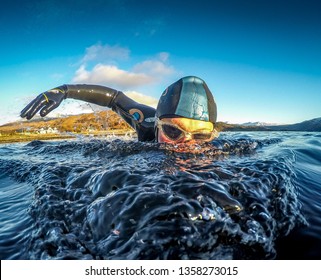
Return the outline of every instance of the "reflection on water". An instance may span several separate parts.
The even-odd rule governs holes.
[[[272,259],[280,257],[287,258],[287,246],[291,247],[291,239],[294,232],[312,229],[310,215],[320,212],[320,204],[305,211],[305,204],[310,204],[315,194],[308,194],[300,200],[302,188],[307,188],[311,172],[320,175],[314,165],[318,159],[313,149],[310,156],[306,149],[297,150],[299,142],[312,141],[308,150],[321,143],[316,133],[307,136],[276,133],[271,136],[263,133],[251,134],[223,133],[220,138],[208,144],[191,146],[162,144],[118,140],[93,140],[48,142],[34,141],[27,144],[6,145],[0,148],[0,168],[7,185],[25,186],[20,195],[30,195],[23,203],[16,198],[8,204],[15,205],[15,211],[25,213],[24,229],[15,237],[9,236],[10,230],[3,230],[0,234],[7,241],[0,244],[3,258],[51,259]],[[0,186],[1,201],[8,195],[8,190]],[[320,182],[315,181],[314,192],[320,196]],[[4,225],[12,223],[12,217],[8,216],[0,221]],[[320,221],[316,221],[314,230],[320,234]],[[302,169],[301,162],[305,162],[309,169]],[[26,250],[20,251],[22,242]],[[15,221],[15,231],[20,227]],[[309,164],[308,156],[314,157]],[[294,136],[298,143],[293,143]]]

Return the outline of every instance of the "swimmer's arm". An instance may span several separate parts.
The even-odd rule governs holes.
[[[121,92],[111,88],[103,86],[95,85],[89,85],[84,84],[80,85],[64,85],[57,88],[65,92],[65,98],[70,98],[83,101],[93,103],[102,106],[111,107],[116,96]]]
[[[64,99],[69,98],[84,101],[111,108],[116,112],[130,125],[137,131],[139,140],[145,141],[150,140],[154,137],[153,128],[154,130],[154,123],[155,109],[151,107],[138,103],[128,97],[122,92],[108,87],[96,85],[87,85],[84,84],[80,85],[63,85],[42,93],[33,100],[21,111],[20,115],[22,118],[31,119],[38,111],[43,118],[45,116],[59,106]]]
[[[119,105],[117,106],[128,108],[132,103],[135,107],[137,103],[129,98],[120,98],[125,95],[121,92],[116,90],[108,87],[96,85],[88,85],[85,84],[81,85],[63,85],[47,91],[40,94],[27,105],[21,112],[21,117],[31,119],[38,111],[43,118],[52,111],[59,106],[64,99],[69,98],[80,100],[111,108],[116,109],[115,104]],[[122,101],[115,103],[113,102],[118,99],[125,99]],[[122,105],[121,102],[126,102],[125,106]]]
[[[136,102],[127,96],[122,92],[108,87],[93,85],[65,85],[66,91],[66,98],[71,98],[93,103],[111,108],[121,116],[129,125],[135,129],[138,135],[138,139],[142,141],[150,141],[154,139],[154,129],[155,109],[153,108]]]
[[[94,103],[98,105],[104,106],[111,107],[114,99],[120,92],[111,88],[101,86],[91,85],[63,85],[44,92],[40,94],[34,99],[21,111],[20,116],[29,120],[29,119],[33,118],[35,114],[39,112],[40,116],[44,117],[59,106],[65,98],[71,98],[88,102]]]
[[[84,101],[111,108],[126,120],[130,125],[132,121],[140,123],[144,122],[146,118],[152,123],[155,115],[155,109],[153,108],[136,102],[127,96],[122,92],[108,87],[95,85],[64,85],[63,87],[66,94],[66,98],[71,98]]]

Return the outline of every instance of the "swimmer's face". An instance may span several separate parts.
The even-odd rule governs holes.
[[[158,135],[158,143],[171,143],[173,144],[191,142],[208,142],[213,140],[218,134],[214,127],[213,123],[204,121],[196,120],[185,118],[165,118],[157,121]]]

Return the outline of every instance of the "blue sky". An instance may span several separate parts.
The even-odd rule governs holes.
[[[62,84],[79,83],[91,83],[109,86],[123,91],[132,97],[154,105],[165,88],[182,76],[195,75],[204,79],[213,93],[218,106],[218,120],[236,123],[255,121],[278,123],[293,123],[321,116],[321,1],[303,0],[268,0],[183,1],[173,0],[154,1],[132,0],[66,0],[62,1],[54,0],[23,1],[11,0],[4,3],[0,13],[0,32],[1,36],[0,55],[0,124],[19,118],[19,111],[34,97],[46,90]],[[59,109],[65,112],[78,112],[82,101],[68,101]]]

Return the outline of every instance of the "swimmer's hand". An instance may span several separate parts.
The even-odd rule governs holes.
[[[66,98],[66,93],[63,87],[59,87],[45,92],[39,95],[33,100],[21,111],[20,116],[29,120],[30,119],[39,111],[40,111],[40,116],[43,117],[47,115],[50,112],[59,106],[62,101]]]

